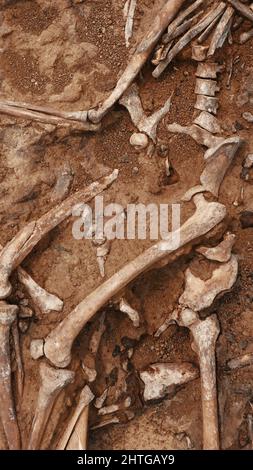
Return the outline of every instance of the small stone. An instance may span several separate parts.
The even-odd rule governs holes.
[[[139,171],[138,167],[134,167],[132,171],[133,176],[134,174],[138,174]]]
[[[140,149],[147,147],[148,143],[148,138],[146,134],[140,133],[133,133],[130,138],[130,144],[135,147],[138,148],[142,148]]]

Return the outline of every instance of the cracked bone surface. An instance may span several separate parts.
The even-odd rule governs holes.
[[[143,396],[144,400],[147,401],[158,400],[164,398],[168,395],[173,395],[176,391],[176,387],[182,385],[199,377],[199,372],[197,367],[192,364],[187,362],[180,363],[157,363],[149,365],[147,368],[139,373],[141,379],[145,384]]]
[[[73,371],[60,369],[56,369],[46,364],[42,363],[40,365],[40,375],[41,381],[34,418],[32,424],[32,428],[28,446],[28,450],[35,450],[39,449],[43,436],[46,427],[56,400],[63,388],[74,381],[75,374]]]
[[[102,337],[106,329],[105,324],[105,312],[101,314],[99,319],[98,326],[93,333],[90,339],[89,344],[89,350],[87,354],[82,362],[82,368],[87,378],[88,382],[92,382],[96,379],[97,375],[96,366],[95,361],[96,363],[96,357]]]
[[[215,247],[197,247],[195,251],[201,254],[206,258],[213,261],[217,261],[223,263],[229,261],[231,257],[231,252],[235,242],[235,235],[229,232],[225,234],[224,239],[220,244]]]
[[[45,314],[49,313],[52,311],[61,311],[63,308],[63,301],[55,295],[48,292],[35,282],[32,278],[23,268],[19,267],[17,270],[18,274],[18,278],[21,283],[26,289],[29,295],[41,312]]]
[[[85,385],[80,394],[79,399],[74,411],[60,440],[57,445],[56,450],[64,450],[66,447],[76,426],[81,418],[83,414],[87,415],[87,409],[90,403],[94,399],[94,395],[91,391],[89,387]],[[87,436],[87,423],[86,425],[85,433]]]
[[[234,10],[233,8],[228,6],[222,16],[220,20],[212,37],[209,49],[207,55],[209,57],[213,55],[215,53],[216,49],[221,48],[224,43],[226,39],[232,24],[234,14]]]
[[[138,129],[142,133],[147,134],[155,143],[156,137],[157,127],[161,119],[163,119],[170,109],[171,105],[172,94],[165,103],[160,109],[149,116],[146,116],[143,109],[140,97],[139,96],[137,84],[133,84],[124,94],[119,101],[120,104],[126,107],[130,115],[131,119],[133,123]]]
[[[193,44],[192,47],[192,59],[198,62],[201,62],[205,60],[206,58],[208,47],[209,46],[203,45]]]
[[[179,40],[172,48],[169,52],[165,60],[158,65],[152,73],[153,77],[158,78],[166,68],[173,59],[188,43],[209,26],[218,15],[220,15],[220,12],[224,10],[226,6],[224,2],[220,2],[219,5],[215,5],[213,9],[203,18],[194,26],[188,31]]]
[[[73,208],[76,204],[88,202],[105,189],[111,185],[118,175],[118,170],[114,170],[111,174],[95,182],[86,188],[75,193],[60,204],[50,210],[36,221],[30,222],[21,229],[12,240],[7,243],[0,253],[0,299],[6,298],[10,295],[12,288],[9,281],[9,277],[12,271],[17,268],[38,242],[50,231],[71,215]]]
[[[114,105],[131,84],[140,71],[153,50],[154,46],[156,45],[167,26],[174,18],[182,6],[185,2],[185,0],[172,0],[166,1],[165,5],[161,8],[154,19],[150,28],[137,47],[125,70],[118,81],[115,88],[109,96],[98,109],[93,109],[88,112],[88,117],[92,122],[96,123],[100,122],[109,109]]]
[[[200,177],[201,184],[194,187],[188,190],[181,200],[188,201],[192,198],[192,196],[198,193],[207,191],[211,193],[217,198],[219,194],[220,187],[227,171],[231,164],[238,149],[243,141],[238,137],[233,137],[222,141],[221,144],[214,148],[209,149],[205,154],[206,161],[206,165]]]
[[[13,323],[16,321],[18,309],[17,305],[10,305],[0,300],[0,394],[1,398],[0,415],[5,436],[10,450],[19,450],[21,446],[21,442],[19,429],[16,414],[13,396],[11,377],[11,368],[10,345],[10,331]]]
[[[224,67],[216,63],[207,63],[203,64],[198,64],[198,66],[195,75],[200,78],[215,79],[217,78],[217,74],[222,72],[224,69]]]
[[[73,342],[87,322],[92,318],[94,314],[119,292],[138,276],[152,267],[172,253],[183,247],[187,244],[204,235],[221,222],[226,217],[226,209],[224,205],[216,202],[207,202],[201,194],[194,197],[194,202],[196,206],[196,211],[180,228],[175,231],[170,233],[169,239],[165,241],[161,241],[146,250],[136,258],[122,268],[106,281],[92,292],[68,314],[46,338],[44,350],[47,358],[54,364],[60,367],[65,367],[71,362],[71,351]]]
[[[212,133],[212,134],[221,133],[221,127],[219,121],[213,115],[208,112],[204,111],[203,111],[195,118],[194,123],[195,124]]]
[[[202,111],[206,111],[208,112],[216,115],[219,105],[218,99],[215,97],[210,97],[203,95],[197,95],[196,104],[195,102],[194,108]]]
[[[200,95],[204,95],[214,97],[217,91],[218,92],[220,89],[218,85],[217,87],[217,83],[215,80],[198,78],[196,80],[195,90],[195,94]]]

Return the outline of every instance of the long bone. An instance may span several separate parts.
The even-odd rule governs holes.
[[[242,3],[241,1],[237,0],[228,0],[228,1],[235,9],[239,11],[240,14],[249,20],[253,22],[253,13],[252,8]]]
[[[88,187],[77,192],[49,211],[36,221],[32,221],[22,228],[16,235],[3,249],[0,254],[0,299],[6,298],[10,295],[12,288],[9,279],[11,272],[19,266],[25,258],[32,250],[37,243],[49,232],[71,215],[74,206],[78,203],[84,203],[89,201],[105,189],[111,185],[118,175],[118,170],[114,170],[110,175],[105,177],[98,181],[93,183]]]
[[[87,410],[89,403],[93,400],[94,396],[87,384],[82,390],[80,394],[78,402],[73,414],[70,419],[64,432],[60,440],[57,445],[56,450],[64,450],[66,447],[76,426],[81,418],[83,414],[88,415]],[[87,435],[87,422],[84,431]]]
[[[18,327],[17,320],[13,323],[12,330],[12,334],[14,346],[16,365],[17,363],[17,385],[18,389],[19,397],[22,398],[24,385],[24,370],[21,351],[20,340],[19,332]]]
[[[189,201],[192,197],[194,195],[198,193],[207,191],[212,193],[216,197],[218,197],[221,184],[224,178],[227,171],[231,164],[238,149],[242,143],[241,139],[237,137],[233,137],[222,141],[224,142],[215,149],[211,149],[210,148],[211,152],[205,154],[205,158],[209,155],[206,161],[206,165],[200,177],[201,185],[197,185],[186,192],[182,199],[185,201]]]
[[[43,109],[43,107],[29,105],[28,104],[26,108],[23,103],[14,103],[2,101],[0,103],[0,113],[8,114],[15,117],[32,120],[39,122],[55,125],[60,127],[64,127],[71,128],[82,131],[96,131],[100,129],[100,125],[91,123],[89,122],[85,122],[86,119],[82,119],[88,114],[84,112],[71,113],[69,113],[69,117],[63,117],[65,113],[57,112],[57,115],[53,115],[52,112],[47,112],[48,108]],[[78,114],[81,117],[78,119],[74,119],[74,116],[78,118]]]
[[[73,342],[76,337],[85,325],[102,306],[134,279],[173,252],[207,233],[224,219],[226,212],[225,206],[215,202],[208,203],[203,196],[199,195],[193,199],[196,206],[196,212],[178,229],[170,234],[168,241],[161,241],[151,247],[138,256],[137,258],[123,267],[109,279],[101,285],[85,298],[46,338],[44,350],[46,357],[54,364],[60,367],[65,367],[71,362],[71,350]]]
[[[33,420],[31,433],[28,448],[30,450],[34,450],[39,449],[47,423],[56,400],[63,388],[74,381],[74,372],[69,370],[55,369],[47,364],[41,363],[40,368],[41,385],[39,391],[36,408],[35,415]]]
[[[215,53],[216,49],[222,47],[223,43],[224,43],[227,36],[232,23],[233,18],[234,14],[234,9],[231,7],[227,7],[220,20],[212,37],[210,45],[208,52],[208,57],[212,56]]]
[[[181,12],[179,14],[169,25],[167,29],[167,33],[163,34],[162,40],[163,44],[168,44],[174,36],[176,30],[189,15],[199,8],[199,6],[203,4],[204,0],[197,0],[191,5],[185,9]]]
[[[165,4],[158,13],[145,37],[141,41],[137,47],[129,63],[117,83],[116,86],[110,95],[97,110],[93,109],[88,112],[88,118],[94,123],[99,123],[109,109],[114,105],[128,87],[130,86],[150,55],[152,51],[165,29],[175,16],[181,7],[185,2],[185,0],[167,0]]]
[[[8,446],[10,450],[19,450],[21,446],[21,442],[19,429],[14,405],[11,378],[10,349],[10,330],[12,325],[16,320],[18,307],[14,305],[9,305],[1,300],[0,305],[0,394],[1,398],[0,415],[5,435],[7,440]]]
[[[218,6],[216,6],[203,18],[194,26],[181,38],[179,40],[175,45],[169,52],[165,60],[156,67],[152,73],[153,77],[158,78],[166,68],[173,59],[188,43],[209,26],[218,15],[220,15],[220,12],[224,10],[226,6],[224,2],[220,2]]]
[[[219,21],[222,15],[223,15],[223,11],[220,12],[220,13],[209,25],[198,38],[197,41],[198,44],[202,44],[208,37],[213,29]]]
[[[132,121],[139,131],[144,133],[148,135],[155,143],[156,139],[156,133],[159,122],[169,111],[171,106],[171,101],[172,95],[167,99],[163,107],[149,116],[146,116],[143,110],[141,100],[139,96],[137,87],[134,83],[124,94],[119,101],[119,103],[126,107],[131,117]]]
[[[128,7],[127,18],[125,28],[125,37],[126,47],[129,47],[129,40],[130,40],[132,36],[133,28],[134,15],[137,2],[137,0],[130,0],[130,3]]]

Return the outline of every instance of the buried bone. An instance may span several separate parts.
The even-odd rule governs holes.
[[[253,37],[253,29],[252,27],[249,31],[241,33],[239,39],[240,44],[244,44],[245,43],[250,39]]]
[[[82,368],[85,375],[89,383],[90,382],[94,382],[97,376],[96,368],[95,367],[96,357],[103,334],[106,328],[104,323],[105,319],[105,312],[100,317],[98,326],[93,333],[89,342],[89,350],[87,354],[82,362]]]
[[[211,114],[205,111],[202,111],[198,117],[194,119],[194,124],[195,124],[212,133],[212,134],[221,133],[221,127],[218,120]]]
[[[227,362],[227,367],[232,370],[249,366],[253,365],[253,353],[249,353],[236,358],[232,359]]]
[[[196,186],[188,190],[183,197],[182,200],[189,201],[192,197],[194,195],[201,192],[208,192],[212,193],[216,197],[218,197],[221,184],[224,178],[227,171],[231,164],[236,153],[242,142],[241,138],[235,137],[224,140],[222,144],[213,149],[209,149],[205,155],[206,161],[206,165],[200,177],[201,185]]]
[[[215,247],[204,247],[204,246],[196,248],[196,252],[201,254],[206,258],[209,260],[213,261],[217,261],[223,263],[229,261],[231,257],[231,252],[235,242],[235,235],[229,232],[225,234],[224,239],[220,244]]]
[[[118,175],[118,170],[114,170],[114,172],[98,181],[93,183],[88,187],[75,193],[60,204],[53,208],[36,221],[33,221],[24,226],[16,235],[2,250],[0,254],[0,298],[5,298],[10,295],[12,288],[9,281],[9,277],[12,271],[19,266],[26,256],[31,252],[34,247],[47,233],[53,229],[72,214],[73,209],[76,204],[88,202],[105,189],[111,185]]]
[[[176,391],[177,387],[195,379],[200,376],[198,370],[192,363],[182,362],[184,363],[160,363],[152,364],[146,369],[140,372],[140,378],[145,384],[143,396],[145,401],[159,400],[166,397],[168,395],[172,396]]]
[[[165,103],[163,107],[158,110],[151,115],[147,117],[144,112],[143,109],[137,86],[134,83],[124,94],[119,101],[120,104],[126,107],[131,117],[132,123],[137,127],[140,132],[148,135],[155,143],[156,137],[157,127],[161,119],[163,119],[170,109],[171,105],[172,94]],[[133,141],[131,145],[134,145]]]
[[[208,112],[216,115],[219,105],[218,99],[215,97],[210,97],[203,95],[197,95],[197,98],[194,108],[199,110]]]
[[[46,337],[44,350],[47,358],[54,364],[60,367],[65,367],[71,362],[71,351],[73,342],[87,322],[93,317],[96,312],[139,275],[151,268],[161,261],[166,259],[168,255],[176,251],[182,247],[207,233],[224,219],[226,214],[226,209],[224,205],[216,202],[207,202],[202,195],[198,195],[193,198],[196,205],[196,211],[180,228],[171,233],[168,240],[159,242],[148,249],[122,268],[110,278],[88,295],[83,301],[79,303],[71,313],[64,318],[50,334]]]
[[[40,447],[44,432],[51,414],[54,405],[60,393],[68,384],[73,383],[75,375],[73,371],[68,370],[56,369],[46,364],[42,363],[40,365],[40,373],[41,383],[37,400],[37,403],[30,436],[28,447],[29,450],[38,450]]]
[[[177,13],[185,2],[185,0],[172,0],[166,3],[159,11],[146,34],[137,47],[131,59],[116,85],[116,86],[110,95],[102,104],[98,109],[93,109],[88,112],[88,117],[92,122],[96,123],[100,122],[109,109],[114,105],[131,84],[140,71],[150,55],[155,45],[156,45],[168,24],[173,20]]]
[[[16,322],[18,307],[15,305],[10,305],[2,301],[0,303],[0,375],[0,393],[1,399],[0,412],[0,416],[5,436],[10,450],[19,450],[21,446],[21,441],[14,403],[11,379],[10,337],[10,333],[13,323]]]
[[[167,29],[167,31],[162,38],[162,43],[167,44],[172,39],[177,29],[189,15],[197,10],[204,2],[204,0],[196,0],[194,3],[187,8],[181,11],[177,16],[169,25]]]
[[[74,431],[80,419],[82,420],[82,415],[87,413],[87,409],[90,403],[94,398],[94,396],[87,384],[81,391],[77,405],[75,408],[74,412],[69,421],[62,437],[57,445],[56,450],[64,450],[69,442]],[[84,437],[83,441],[84,441],[82,447],[86,449],[86,440]],[[86,436],[87,434],[87,423],[84,430]]]

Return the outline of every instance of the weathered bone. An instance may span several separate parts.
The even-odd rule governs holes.
[[[106,388],[100,396],[96,398],[95,403],[94,401],[94,406],[98,409],[102,408],[103,405],[107,397],[109,388]]]
[[[134,15],[137,2],[137,0],[130,0],[130,3],[128,7],[126,23],[125,28],[125,37],[126,47],[129,47],[129,42],[132,36],[133,31],[133,27]]]
[[[227,232],[224,237],[224,239],[220,244],[215,247],[204,247],[204,246],[196,248],[196,252],[197,252],[201,254],[206,258],[213,261],[217,261],[223,263],[224,263],[230,260],[231,256],[231,252],[235,242],[235,235],[231,233]]]
[[[87,384],[82,390],[79,397],[79,400],[73,414],[70,419],[64,432],[64,433],[56,447],[57,450],[64,450],[66,447],[70,439],[73,432],[74,431],[79,420],[84,413],[87,414],[87,409],[90,403],[94,398],[94,396]],[[86,436],[87,434],[87,423],[86,425],[86,429],[84,429]]]
[[[85,122],[87,118],[87,112],[68,113],[58,112],[56,110],[56,115],[53,115],[50,108],[45,108],[31,105],[27,105],[27,107],[22,103],[9,102],[5,101],[0,101],[0,113],[8,114],[15,117],[32,120],[44,123],[51,124],[61,127],[71,128],[82,131],[96,131],[100,129],[100,125],[96,124],[93,124],[89,122]],[[79,115],[81,119],[76,119]]]
[[[41,385],[39,391],[35,413],[32,425],[32,429],[28,446],[28,450],[39,450],[43,435],[56,400],[63,388],[74,381],[75,373],[69,370],[56,369],[46,364],[41,363],[40,368]]]
[[[252,8],[242,3],[241,1],[237,0],[228,0],[229,4],[230,2],[236,10],[238,10],[241,15],[253,22],[253,13]]]
[[[211,40],[210,46],[208,52],[208,57],[212,56],[218,48],[222,47],[223,43],[224,43],[229,31],[232,24],[233,17],[234,13],[234,9],[231,7],[227,7],[218,24]]]
[[[227,362],[227,365],[229,369],[233,370],[238,368],[242,368],[247,366],[251,366],[253,363],[253,353],[249,353],[241,356],[237,358],[232,359]]]
[[[244,44],[245,43],[250,39],[253,37],[253,28],[249,30],[249,31],[241,33],[239,39],[240,44]]]
[[[201,44],[207,39],[211,32],[214,28],[220,19],[223,14],[223,11],[220,12],[220,13],[209,25],[198,38],[197,41],[198,44]]]
[[[101,277],[105,277],[105,263],[108,255],[110,251],[110,245],[111,245],[109,240],[105,239],[97,240],[95,239],[91,242],[97,247],[96,250],[97,262],[98,264]]]
[[[140,377],[145,385],[143,396],[145,401],[159,400],[169,395],[175,394],[177,387],[195,379],[199,376],[198,369],[191,363],[184,362],[182,363],[157,363],[149,365],[148,368],[140,372]]]
[[[217,82],[213,80],[207,79],[201,79],[197,78],[196,83],[195,90],[195,94],[200,95],[204,95],[214,97],[217,91],[218,92],[220,89],[218,85],[217,87]]]
[[[198,62],[201,62],[205,60],[209,46],[203,45],[193,44],[192,47],[192,59]]]
[[[181,200],[188,201],[192,198],[192,196],[198,193],[207,191],[212,193],[214,196],[218,197],[221,184],[223,180],[228,169],[229,168],[238,149],[242,143],[241,139],[237,137],[233,137],[223,141],[223,143],[212,149],[212,148],[207,151],[205,155],[205,159],[207,159],[206,165],[200,177],[201,185],[196,186],[187,191]]]
[[[104,323],[105,319],[105,312],[99,317],[99,324],[97,329],[93,333],[90,340],[89,345],[89,351],[88,353],[82,362],[82,368],[87,378],[88,382],[92,382],[96,379],[97,375],[95,364],[96,360],[96,356],[98,351],[102,336],[106,328]]]
[[[195,124],[212,133],[212,134],[221,133],[221,127],[218,120],[211,114],[205,111],[202,111],[199,116],[195,118],[194,123]]]
[[[105,177],[98,181],[93,183],[88,187],[75,193],[60,204],[53,208],[39,219],[36,221],[32,221],[22,228],[17,234],[3,249],[0,254],[0,299],[7,298],[10,293],[12,288],[9,281],[9,277],[12,271],[19,266],[24,259],[32,250],[37,243],[50,231],[71,215],[73,207],[78,203],[83,203],[87,202],[93,198],[98,194],[111,185],[118,175],[118,170],[114,170],[110,175]]]
[[[121,298],[119,304],[119,310],[122,312],[127,314],[129,318],[133,323],[133,324],[135,327],[139,327],[140,323],[140,317],[138,311],[132,308],[128,302],[123,298]]]
[[[194,3],[180,13],[179,14],[169,25],[167,31],[167,33],[163,35],[162,40],[163,43],[166,44],[170,42],[175,36],[174,36],[176,31],[181,24],[182,26],[182,22],[192,13],[198,9],[200,5],[202,5],[204,0],[196,0]]]
[[[169,52],[165,60],[158,65],[152,73],[153,77],[158,78],[166,68],[173,59],[188,43],[209,26],[218,15],[220,15],[220,12],[224,10],[226,6],[224,2],[220,2],[219,5],[214,7],[205,17],[201,19],[199,23],[191,28],[175,45]]]
[[[131,117],[131,119],[134,124],[140,132],[144,132],[146,134],[155,142],[156,138],[157,127],[161,119],[169,112],[171,106],[171,102],[172,94],[165,103],[163,107],[158,110],[151,115],[147,117],[143,110],[141,101],[138,92],[137,86],[134,83],[124,94],[119,101],[120,104],[126,107]]]
[[[118,81],[113,91],[110,95],[97,110],[95,109],[89,111],[88,116],[91,121],[95,123],[100,122],[109,109],[114,105],[131,84],[145,63],[165,29],[175,16],[181,7],[185,2],[185,0],[172,0],[166,2],[157,15],[152,23],[152,26],[137,47],[136,50],[122,75]]]
[[[216,63],[206,63],[204,64],[198,64],[198,66],[195,75],[200,78],[211,79],[215,79],[217,78],[217,74],[222,72],[223,70],[224,72],[224,66],[222,66]]]
[[[194,108],[199,110],[208,112],[216,115],[219,105],[218,99],[214,97],[210,97],[203,95],[197,95],[197,98]]]
[[[22,357],[21,353],[20,340],[18,327],[17,323],[17,319],[13,324],[12,329],[12,334],[14,345],[15,354],[15,358],[17,366],[17,381],[19,397],[22,398],[23,394],[24,382],[24,371]]]
[[[126,265],[89,295],[46,337],[44,350],[46,357],[54,364],[60,367],[65,367],[71,362],[71,350],[73,342],[76,337],[85,325],[102,306],[134,279],[157,263],[165,258],[171,253],[200,237],[208,232],[223,220],[226,214],[226,210],[225,206],[215,202],[208,203],[203,196],[199,195],[194,198],[196,206],[195,214],[186,221],[177,231],[171,232],[171,240],[159,242],[148,249],[141,254],[134,260]],[[176,246],[172,241],[177,234],[180,238]]]
[[[21,442],[19,429],[16,414],[13,397],[11,378],[10,349],[10,332],[12,324],[16,321],[18,307],[14,305],[9,305],[1,300],[0,305],[0,380],[0,394],[1,398],[0,415],[2,424],[7,441],[10,450],[19,450],[21,446]]]
[[[55,295],[48,292],[36,283],[28,273],[21,267],[17,268],[18,276],[19,281],[23,284],[27,291],[30,297],[31,297],[35,304],[39,308],[42,313],[46,314],[52,311],[61,311],[63,307],[63,301]]]
[[[230,290],[236,281],[238,272],[238,262],[236,256],[232,255],[229,261],[213,271],[211,278],[205,281],[193,275],[189,267],[186,271],[185,289],[179,300],[179,304],[196,312],[210,307],[217,296],[219,294]]]
[[[198,143],[207,147],[211,150],[219,145],[223,144],[224,140],[222,137],[217,137],[212,135],[212,134],[196,125],[186,126],[181,126],[180,124],[174,123],[172,124],[167,125],[167,128],[169,132],[174,133],[185,134],[190,136]],[[206,154],[204,155],[207,155],[207,151]]]
[[[114,404],[100,408],[98,412],[99,417],[100,416],[104,416],[108,414],[112,414],[118,411],[124,410],[130,407],[131,405],[131,399],[132,398],[128,397],[121,402],[122,403]]]

